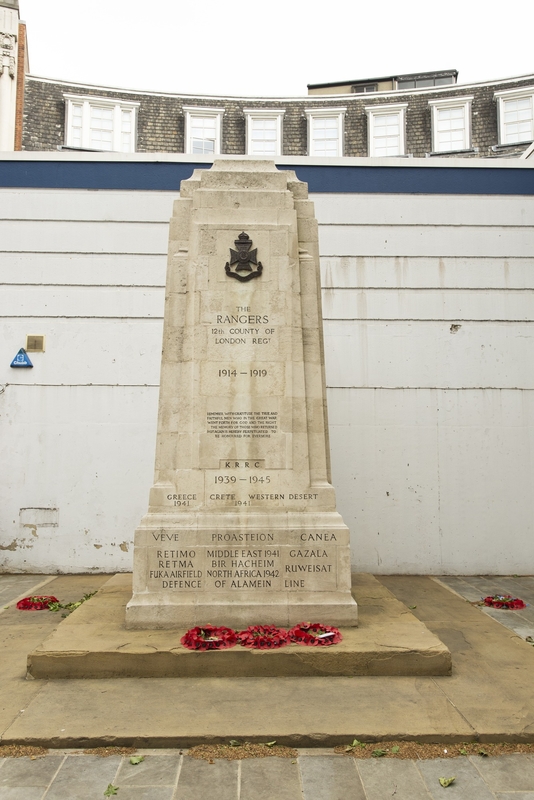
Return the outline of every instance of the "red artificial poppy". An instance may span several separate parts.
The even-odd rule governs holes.
[[[240,631],[237,635],[240,644],[244,647],[263,650],[280,648],[289,644],[289,639],[288,632],[284,629],[271,625],[259,626],[249,626],[246,630]]]
[[[232,647],[237,644],[237,634],[233,629],[222,626],[219,627],[208,625],[202,627],[198,626],[187,631],[180,641],[183,646],[189,649],[202,651],[224,649]]]
[[[523,609],[527,607],[524,601],[518,598],[514,598],[510,595],[496,595],[485,597],[483,601],[485,606],[501,609]]]
[[[22,610],[43,610],[48,609],[51,603],[58,603],[57,597],[52,596],[32,596],[21,599],[16,605],[17,609]]]
[[[327,646],[339,643],[342,639],[342,635],[337,628],[316,623],[311,623],[303,622],[293,627],[289,632],[289,636],[292,642],[308,646]]]

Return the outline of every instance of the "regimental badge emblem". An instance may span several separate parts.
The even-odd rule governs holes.
[[[228,276],[243,282],[261,276],[263,269],[263,265],[257,259],[257,249],[250,250],[253,243],[246,232],[242,232],[235,241],[236,250],[230,248],[230,261],[225,264],[225,271]]]

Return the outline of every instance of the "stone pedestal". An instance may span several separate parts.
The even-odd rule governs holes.
[[[211,623],[240,627],[255,624],[291,625],[306,620],[345,626],[357,625],[357,606],[351,595],[349,532],[337,510],[330,478],[320,298],[317,225],[305,185],[290,171],[278,171],[272,162],[220,160],[209,170],[196,170],[191,180],[184,181],[171,219],[155,476],[147,513],[135,534],[133,597],[125,610],[128,628],[184,628]]]

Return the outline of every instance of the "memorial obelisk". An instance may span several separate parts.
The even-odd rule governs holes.
[[[335,493],[330,478],[318,252],[317,225],[306,185],[268,161],[220,160],[209,170],[195,170],[191,179],[184,181],[171,219],[155,471],[147,512],[135,534],[133,596],[126,609],[126,624],[132,628],[182,628],[210,624],[244,627],[253,624],[291,625],[306,620],[342,626],[357,625],[357,606],[351,595],[349,531],[336,509]]]

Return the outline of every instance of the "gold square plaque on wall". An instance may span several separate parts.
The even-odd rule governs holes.
[[[26,352],[45,352],[45,335],[27,335],[26,340],[26,346],[25,348]]]

